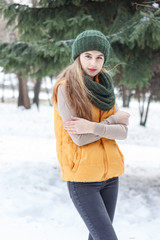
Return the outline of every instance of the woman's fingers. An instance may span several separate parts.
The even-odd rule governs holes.
[[[93,132],[95,125],[91,122],[85,119],[76,117],[72,117],[72,121],[64,122],[62,123],[65,130],[66,130],[70,133],[80,134],[91,133]]]
[[[77,128],[76,130],[75,126],[64,126],[64,129],[70,133],[77,133]]]
[[[68,132],[74,131],[75,133],[76,129],[76,125],[74,121],[70,121],[68,122],[64,122],[62,123],[65,130],[70,131]]]
[[[81,125],[81,122],[79,121],[73,121],[75,120],[79,120],[79,118],[73,117],[75,118],[71,121],[65,122],[62,123],[65,130],[66,130],[70,133],[76,134],[81,133],[81,132],[83,128]]]
[[[130,114],[128,112],[122,111],[120,111],[120,110],[116,112],[115,115],[117,118],[117,122],[121,124],[125,124],[128,125],[129,121]]]
[[[74,125],[76,123],[73,121],[66,121],[68,122],[64,122],[61,124],[66,125]]]

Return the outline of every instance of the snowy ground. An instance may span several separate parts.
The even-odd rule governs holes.
[[[22,108],[18,108],[13,104],[4,104],[0,103],[0,206],[0,235],[2,240],[65,240],[87,240],[88,232],[81,219],[73,206],[68,194],[65,182],[60,179],[60,172],[56,157],[54,132],[53,125],[53,111],[52,107],[46,106],[41,106],[39,111],[34,107],[30,110],[25,110]],[[160,104],[152,103],[149,114],[149,118],[146,128],[139,126],[138,106],[134,101],[128,110],[131,114],[128,139],[124,141],[118,141],[120,147],[125,156],[126,169],[124,174],[120,179],[120,190],[114,224],[119,240],[160,240],[159,230],[160,222],[160,131],[159,123],[160,115]]]

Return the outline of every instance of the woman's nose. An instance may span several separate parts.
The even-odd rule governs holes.
[[[92,58],[91,60],[91,64],[92,66],[96,66],[96,59]]]

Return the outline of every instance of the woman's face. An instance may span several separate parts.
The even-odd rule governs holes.
[[[104,62],[104,57],[103,53],[102,53],[98,51],[86,51],[88,52],[81,53],[80,56],[80,61],[83,71],[92,78],[96,76],[101,70],[103,66]]]

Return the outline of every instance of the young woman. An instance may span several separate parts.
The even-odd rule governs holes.
[[[104,68],[104,65],[108,59],[109,55],[110,45],[106,38],[101,32],[94,30],[88,30],[79,34],[72,45],[72,58],[74,62],[63,71],[59,76],[53,92],[54,108],[54,116],[55,132],[57,148],[57,155],[61,169],[61,176],[67,183],[71,199],[86,225],[89,231],[89,240],[118,240],[112,225],[116,205],[118,189],[118,178],[124,171],[124,161],[123,156],[115,140],[116,139],[125,139],[127,136],[127,129],[129,114],[119,110],[116,104],[112,79]]]

